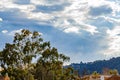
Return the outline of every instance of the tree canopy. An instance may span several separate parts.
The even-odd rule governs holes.
[[[64,78],[66,77],[65,74],[68,75],[69,73],[70,77],[65,80],[72,78],[72,76],[70,74],[70,70],[73,70],[71,69],[64,69],[63,67],[63,63],[70,60],[71,59],[63,54],[59,54],[58,50],[54,47],[51,47],[50,42],[44,42],[42,37],[40,33],[36,31],[32,32],[28,30],[23,29],[20,33],[16,33],[14,37],[13,43],[6,43],[5,47],[0,53],[0,64],[2,69],[3,67],[3,71],[0,73],[3,75],[8,74],[11,80],[35,80],[33,79],[42,80],[62,80],[63,76]],[[34,61],[34,59],[37,59],[37,61]]]

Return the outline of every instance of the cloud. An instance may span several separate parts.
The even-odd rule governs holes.
[[[20,33],[22,32],[20,31],[24,29],[20,29],[18,30],[14,30],[8,33],[8,35],[13,36],[16,34],[14,33]]]
[[[8,31],[9,30],[2,30],[2,33],[6,34]]]
[[[119,25],[120,21],[120,19],[108,17],[103,17],[104,19],[108,21]]]
[[[95,26],[83,23],[80,24],[83,25],[83,30],[90,32],[93,36],[94,34],[95,33],[99,33],[96,29],[98,28],[96,27]]]
[[[64,30],[64,32],[68,33],[73,33],[71,32],[78,34],[79,32],[79,28],[73,27],[71,27]]]
[[[22,33],[20,32],[24,29],[17,29],[19,30],[14,30],[10,31],[6,30],[2,30],[1,32],[7,35],[14,36],[16,32],[17,33]],[[43,33],[41,32],[38,33],[43,36]]]
[[[0,22],[4,21],[2,20],[4,19],[0,18]]]
[[[84,60],[90,56],[94,56],[95,57],[89,60],[95,59],[98,59],[100,56],[97,55],[102,55],[102,59],[104,55],[109,56],[116,56],[120,54],[118,53],[118,49],[120,48],[116,47],[119,42],[119,36],[120,32],[119,27],[114,27],[120,25],[120,1],[116,0],[65,0],[0,0],[0,25],[1,33],[7,34],[6,36],[8,41],[16,32],[20,32],[22,28],[26,28],[32,30],[42,31],[45,40],[50,40],[53,46],[57,47],[61,52],[66,53],[71,57],[73,61],[79,62],[79,57],[83,58],[80,60]],[[75,58],[73,57],[75,54],[72,53],[76,53],[76,54]],[[0,34],[2,37],[3,35],[4,34]],[[58,37],[56,39],[56,36],[60,36]],[[2,39],[5,40],[5,37]],[[86,54],[85,55],[85,56],[82,55]],[[97,54],[100,53],[102,54]]]
[[[4,11],[0,11],[1,18],[3,19],[2,23],[3,22],[2,24],[5,25],[10,25],[19,26],[28,27],[33,25],[37,25],[38,23],[38,21],[37,20],[33,20],[28,18],[27,17],[26,13],[25,15],[24,12],[22,12],[18,9],[8,9]],[[23,14],[24,14],[24,15],[23,16]]]
[[[120,6],[119,2],[115,1],[101,0],[92,0],[94,1],[88,0],[84,0],[86,1],[80,0],[51,0],[53,1],[45,0],[24,0],[26,1],[20,0],[1,0],[0,3],[0,15],[1,15],[4,22],[14,25],[18,24],[19,25],[25,26],[29,26],[33,24],[39,24],[50,25],[66,33],[73,33],[78,34],[82,31],[84,31],[88,32],[93,35],[100,32],[97,25],[90,24],[93,23],[95,24],[96,22],[95,20],[101,17],[101,15],[107,21],[114,21],[114,23],[110,23],[113,24],[115,24],[115,22],[119,21],[117,17],[119,16],[120,14],[118,14],[120,11]],[[116,17],[114,16],[118,16]],[[93,16],[94,15],[96,16]]]
[[[120,56],[120,44],[119,46],[120,42],[120,26],[117,26],[115,27],[111,30],[108,29],[107,32],[107,36],[106,40],[108,41],[106,41],[108,44],[108,48],[103,51],[103,54],[108,57],[113,57]]]
[[[112,13],[112,10],[109,6],[105,5],[103,6],[95,7],[91,7],[89,13],[91,16],[95,16],[106,15]]]
[[[63,4],[62,6],[60,5],[47,6],[40,5],[36,5],[35,11],[34,9],[33,12],[37,12],[48,13],[52,13],[58,11],[62,11],[63,10],[65,6]]]
[[[30,4],[30,0],[14,0],[12,1],[16,4],[22,4],[20,5],[26,4]]]
[[[58,1],[54,0],[31,0],[31,3],[37,5],[43,5],[48,6],[59,5],[67,3],[69,0],[56,0]]]
[[[50,25],[58,29],[63,31],[64,32],[69,33],[74,32],[76,35],[76,30],[78,35],[82,30],[83,30],[88,32],[93,35],[99,32],[97,28],[98,27],[91,24],[89,23],[93,21],[91,20],[94,19],[97,15],[97,18],[101,17],[101,15],[104,17],[108,17],[118,21],[118,19],[112,16],[117,16],[118,11],[119,13],[120,11],[120,5],[116,2],[105,0],[93,0],[91,3],[91,0],[87,0],[83,1],[79,0],[57,0],[59,1],[53,0],[52,1],[46,0],[25,0],[27,1],[20,0],[22,1],[16,0],[9,0],[3,1],[4,0],[0,1],[0,9],[2,16],[4,16],[3,18],[5,21],[9,21],[10,24],[23,24],[22,26],[31,24],[32,23],[39,24]],[[70,28],[71,30],[74,26],[74,30],[71,31]],[[10,17],[4,17],[7,16],[7,15]],[[14,13],[15,12],[17,13]],[[5,16],[4,15],[5,14]]]
[[[6,21],[8,20],[10,24],[21,24],[25,25],[25,23],[28,24],[32,23],[28,21],[31,21],[29,20],[35,21],[39,24],[45,24],[49,25],[48,24],[53,26],[59,29],[64,31],[65,32],[74,26],[77,29],[81,29],[77,31],[83,30],[87,31],[93,34],[95,34],[93,33],[98,31],[94,31],[97,29],[93,29],[93,32],[92,32],[89,30],[88,30],[92,25],[86,23],[84,23],[84,20],[86,20],[86,15],[88,10],[87,10],[88,8],[82,4],[82,6],[81,3],[82,2],[77,1],[73,2],[75,1],[70,2],[69,0],[65,1],[63,0],[59,0],[59,4],[58,1],[54,1],[42,0],[41,1],[35,0],[31,0],[30,4],[25,4],[18,6],[20,5],[15,3],[18,2],[19,4],[19,1],[15,0],[12,2],[13,1],[4,2],[6,1],[1,1],[1,6],[1,10],[4,10],[0,13],[3,15],[5,14],[6,15],[2,18]],[[47,11],[41,11],[42,10],[42,8],[48,9],[50,8],[50,9],[52,13],[48,13]],[[39,10],[37,11],[39,12],[34,12],[34,10],[37,10],[35,9],[40,9],[40,12]],[[43,6],[41,9],[39,8],[36,6],[40,6],[40,8],[42,4]],[[86,24],[84,28],[84,25],[79,23],[81,22],[85,24]],[[68,23],[66,27],[66,23],[67,22],[69,23],[69,25]],[[59,11],[60,10],[59,12],[57,7],[59,7]],[[71,24],[71,21],[74,21],[74,23],[72,22]],[[4,6],[2,3],[5,3]],[[64,6],[65,7],[60,7],[60,6]],[[24,14],[22,17],[21,14]],[[18,13],[13,13],[16,12]],[[9,16],[8,18],[6,17]],[[29,2],[28,0],[27,2]],[[79,6],[80,4],[81,6]],[[57,9],[55,9],[56,7]],[[65,23],[64,21],[66,21]],[[91,26],[88,26],[89,25]]]
[[[17,9],[21,11],[22,12],[26,12],[23,14],[27,14],[26,13],[33,10],[34,8],[35,10],[35,6],[31,4],[25,4],[21,5],[14,3],[17,1],[17,2],[21,2],[21,1],[13,0],[4,0],[0,1],[0,11],[5,11],[9,9],[13,10],[11,9]],[[26,0],[26,1],[27,1],[28,0]],[[22,2],[23,2],[24,1],[22,1]]]

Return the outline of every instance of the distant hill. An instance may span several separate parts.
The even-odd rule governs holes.
[[[116,57],[118,58],[112,58],[109,60],[98,60],[93,62],[83,63],[84,62],[77,63],[73,63],[68,66],[70,66],[74,68],[72,69],[77,70],[80,75],[89,74],[90,74],[95,71],[99,72],[100,73],[104,72],[103,71],[103,69],[117,69],[120,74],[120,57]]]

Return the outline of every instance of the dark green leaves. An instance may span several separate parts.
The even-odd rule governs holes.
[[[59,80],[62,75],[62,71],[60,71],[64,68],[62,68],[64,61],[69,61],[69,57],[66,56],[62,54],[59,54],[56,48],[51,48],[50,43],[51,42],[44,42],[42,38],[40,33],[36,31],[32,32],[28,30],[23,29],[20,33],[16,33],[14,37],[13,43],[6,43],[5,47],[0,53],[0,61],[1,66],[4,70],[3,69],[2,74],[8,73],[9,77],[10,75],[11,80],[35,80],[33,79],[42,80],[53,80],[51,79]],[[37,59],[36,62],[32,59]],[[69,75],[69,70],[68,73]]]

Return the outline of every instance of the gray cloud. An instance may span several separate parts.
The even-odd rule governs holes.
[[[30,2],[30,0],[13,0],[14,3],[23,5],[24,4],[29,4]]]
[[[58,5],[50,6],[46,6],[36,5],[36,9],[32,11],[34,12],[38,12],[49,13],[56,11],[60,11],[64,9],[64,6]]]
[[[21,10],[18,9],[8,9],[5,11],[0,11],[1,18],[4,20],[2,22],[6,24],[7,23],[8,24],[17,25],[21,26],[19,25],[26,26],[32,25],[35,24],[39,23],[35,20],[29,19],[27,18],[25,13],[19,11]],[[23,14],[24,14],[24,15],[23,16]]]
[[[89,13],[91,16],[95,16],[106,15],[112,13],[112,10],[109,6],[105,5],[103,6],[95,7],[91,7]]]

